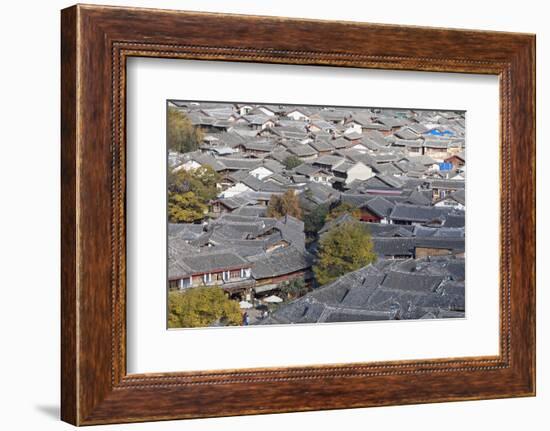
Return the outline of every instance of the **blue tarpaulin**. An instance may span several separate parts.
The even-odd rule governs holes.
[[[427,134],[437,136],[443,136],[445,135],[452,136],[453,134],[454,133],[448,130],[441,131],[437,129],[433,129],[429,131],[428,130]]]

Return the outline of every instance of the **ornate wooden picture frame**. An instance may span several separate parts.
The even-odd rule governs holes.
[[[80,425],[376,406],[526,396],[535,395],[535,35],[262,17],[77,5],[62,11],[61,45],[62,53],[62,150],[62,328],[62,387],[61,414],[63,421]],[[126,374],[126,276],[125,243],[126,59],[134,56],[238,62],[341,66],[359,68],[491,74],[500,77],[501,216],[500,221],[500,355],[494,356],[237,370],[144,374]]]

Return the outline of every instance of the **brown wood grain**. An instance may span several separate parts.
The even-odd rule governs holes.
[[[62,95],[62,241],[62,419],[76,425],[199,417],[328,409],[534,395],[535,387],[535,39],[533,35],[322,21],[93,6],[75,6],[62,11]],[[444,358],[435,360],[258,369],[127,375],[125,364],[125,152],[126,58],[136,56],[214,60],[493,74],[501,76],[501,282],[501,345],[499,357]]]
[[[61,277],[62,288],[61,293],[62,333],[61,342],[61,416],[66,420],[72,423],[77,422],[77,386],[76,377],[77,373],[76,354],[76,306],[76,253],[76,170],[75,165],[76,141],[76,9],[72,8],[66,11],[62,16],[61,39],[61,71],[62,75],[61,96],[61,139],[63,144],[61,151],[61,164],[62,168],[61,177],[61,252],[62,256]]]

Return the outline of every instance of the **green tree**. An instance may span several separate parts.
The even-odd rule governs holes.
[[[287,168],[285,169],[293,169],[303,164],[303,162],[299,157],[291,155],[291,156],[286,157],[283,161],[283,165]]]
[[[329,212],[326,218],[326,221],[331,221],[339,217],[345,213],[348,213],[358,220],[360,219],[361,211],[355,206],[349,203],[343,203],[341,202]]]
[[[282,196],[276,195],[272,195],[268,204],[267,213],[266,211],[267,217],[271,217],[278,218],[288,215],[292,216],[301,220],[302,212],[298,197],[293,190],[287,190]]]
[[[199,147],[204,137],[202,130],[198,127],[193,126],[188,117],[180,110],[174,107],[168,107],[167,126],[167,131],[168,149],[182,153],[194,151]]]
[[[307,211],[303,211],[304,230],[307,235],[311,237],[315,236],[324,225],[328,214],[328,205],[317,205],[313,210]]]
[[[286,282],[280,283],[279,288],[289,299],[296,298],[300,297],[307,293],[309,289],[308,288],[303,278],[296,278]]]
[[[373,248],[373,242],[370,234],[366,228],[357,221],[343,223],[330,231],[320,240],[318,260],[314,267],[314,272],[317,282],[321,285],[326,284],[349,272],[356,270],[376,261],[377,256]]]
[[[173,171],[168,174],[168,191],[176,193],[185,193],[191,191],[201,199],[205,203],[217,196],[218,192],[217,185],[220,180],[219,174],[209,165],[205,165],[195,169],[188,170],[182,169],[175,172]]]
[[[229,299],[221,288],[217,287],[197,287],[179,291],[170,291],[168,298],[168,306],[169,310],[168,325],[170,328],[195,327],[203,327],[211,325],[218,322],[223,325],[234,326],[240,325],[242,321],[240,309],[237,302]]]
[[[219,174],[214,171],[210,166],[206,165],[193,170],[186,170],[182,169],[175,172],[170,172],[168,178],[168,212],[170,221],[174,223],[185,222],[194,222],[202,220],[207,212],[209,202],[216,197],[218,193],[217,184],[219,181]]]
[[[180,193],[168,192],[168,214],[170,222],[175,223],[191,223],[199,221],[203,219],[208,209],[208,207],[197,196],[194,192],[189,191],[185,193]]]
[[[209,165],[204,165],[193,171],[192,173],[195,181],[192,185],[192,187],[196,188],[196,193],[202,198],[206,200],[210,200],[216,198],[218,194],[218,190],[217,186],[220,181],[220,175]]]

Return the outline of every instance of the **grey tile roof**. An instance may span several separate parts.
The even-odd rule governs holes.
[[[304,157],[313,156],[317,154],[319,152],[307,144],[298,144],[287,147],[287,151],[299,157]]]
[[[190,240],[195,239],[200,236],[203,232],[203,225],[199,224],[183,223],[168,223],[168,236],[172,236],[180,238],[184,240]]]
[[[362,189],[369,190],[391,190],[395,189],[395,187],[385,182],[379,177],[376,175],[363,182],[360,185]]]
[[[369,154],[357,150],[352,148],[346,148],[348,149],[337,150],[334,154],[340,155],[347,158],[353,162],[361,162],[368,166],[372,166],[376,164],[376,162],[373,157]]]
[[[414,249],[415,243],[414,238],[392,237],[379,237],[377,238],[373,238],[374,247],[374,251],[381,257],[405,256],[410,257],[414,256]]]
[[[394,188],[402,188],[404,184],[404,180],[401,179],[397,177],[388,175],[380,174],[375,175],[382,181],[387,184],[393,187]]]
[[[444,267],[455,258],[446,257],[434,263],[440,268],[441,274],[432,274],[423,270],[430,262],[426,259],[409,260],[405,262],[399,261],[384,260],[345,275],[326,285],[315,289],[301,298],[284,304],[273,313],[263,324],[284,323],[311,323],[365,321],[374,320],[464,317],[464,283],[447,279],[448,273]]]
[[[309,270],[313,262],[313,256],[306,251],[297,249],[293,246],[275,250],[260,257],[259,259],[252,262],[252,275],[254,279],[259,280],[293,273],[299,271]]]
[[[417,247],[453,250],[459,252],[463,252],[465,248],[465,243],[464,238],[455,238],[437,237],[433,236],[431,237],[421,237],[415,238],[415,246]]]
[[[401,139],[397,138],[392,144],[392,146],[397,147],[414,148],[422,148],[423,144],[423,140],[411,140]]]
[[[417,140],[422,132],[418,132],[414,130],[414,128],[408,126],[400,129],[395,132],[394,135],[399,138],[405,140]]]
[[[272,182],[260,180],[252,175],[249,175],[239,180],[244,184],[254,191],[265,192],[280,193],[284,192],[284,188],[277,184]]]
[[[405,200],[404,203],[409,203],[414,205],[431,206],[432,204],[432,198],[431,200],[432,192],[430,191],[423,191],[413,190],[410,194]]]
[[[414,235],[417,237],[432,237],[455,238],[464,238],[465,234],[465,231],[463,227],[459,228],[437,227],[431,227],[416,225],[413,229]]]
[[[244,206],[239,208],[232,212],[235,214],[247,216],[260,217],[264,217],[266,213],[266,207],[264,206],[259,206],[253,205],[255,206]]]
[[[282,163],[287,158],[292,155],[291,153],[286,150],[279,150],[271,153],[268,157],[278,162]]]
[[[392,271],[387,274],[382,283],[381,286],[386,289],[408,290],[424,292],[434,292],[443,280],[445,277],[402,272]]]
[[[333,167],[333,171],[339,173],[345,174],[351,169],[357,165],[358,164],[350,161],[344,161],[343,163],[336,165],[338,166]]]
[[[430,166],[436,163],[436,161],[431,157],[427,155],[421,155],[417,156],[408,156],[407,158],[411,163],[415,163],[420,164],[426,166]]]
[[[289,176],[281,174],[273,174],[264,178],[263,181],[269,183],[273,183],[283,188],[289,187],[293,184],[291,179]]]
[[[401,162],[397,163],[399,164],[391,163],[377,164],[372,168],[376,173],[381,174],[385,176],[389,176],[400,175],[404,172],[408,172],[408,170],[405,171],[402,167]]]
[[[362,183],[367,190],[369,189],[373,190],[384,189],[390,189],[388,190],[396,189],[400,189],[404,186],[404,181],[395,177],[387,175],[381,174],[377,174]]]
[[[217,200],[219,202],[228,208],[232,210],[238,209],[251,203],[251,200],[244,198],[246,197],[238,196],[232,196],[234,197],[226,198],[221,198]]]
[[[271,142],[263,141],[248,141],[250,142],[245,142],[241,144],[238,145],[240,145],[247,151],[253,151],[264,152],[268,153],[273,151],[275,148],[275,144]]]
[[[425,148],[444,149],[448,148],[451,141],[450,139],[432,138],[425,138],[423,145]]]
[[[400,204],[396,204],[390,215],[390,219],[396,221],[419,222],[428,222],[437,219],[442,216],[443,212],[438,208],[429,206],[420,205]]]
[[[445,189],[452,190],[457,190],[464,189],[465,187],[465,181],[463,180],[439,180],[435,179],[437,180],[431,180],[430,182],[433,188]]]
[[[331,155],[323,155],[314,160],[312,164],[317,165],[329,166],[333,168],[345,162],[345,158],[337,156]]]
[[[195,253],[192,255],[182,257],[182,261],[190,270],[191,274],[197,274],[221,271],[222,270],[251,267],[250,263],[235,253],[229,252],[206,252],[202,253]]]
[[[341,312],[335,311],[329,314],[325,320],[326,323],[341,322],[353,322],[370,321],[391,320],[392,316],[392,313],[384,311],[363,311],[359,312],[354,310],[352,311]]]
[[[369,231],[373,237],[409,237],[413,236],[413,226],[401,225],[388,224],[374,223],[364,223]]]
[[[351,144],[349,143],[351,142],[346,139],[345,139],[343,137],[337,138],[329,142],[337,149],[342,149],[349,148]]]
[[[340,194],[340,201],[343,203],[349,204],[355,207],[359,208],[365,205],[370,198],[371,200],[371,196],[364,194],[359,194],[347,192]]]
[[[335,147],[327,141],[325,140],[320,139],[312,141],[308,144],[318,152],[330,151],[334,151]]]
[[[221,164],[222,168],[232,170],[251,170],[261,166],[262,162],[256,159],[231,158],[228,157],[220,158],[222,157],[216,159],[219,164]]]
[[[402,118],[398,118],[389,116],[380,116],[378,117],[377,117],[376,121],[386,126],[393,127],[391,128],[396,127],[403,126],[411,123],[410,122],[410,121],[406,119]]]
[[[302,163],[301,165],[297,166],[294,170],[295,173],[309,177],[321,171],[323,171],[323,168],[314,165],[310,163]]]
[[[323,109],[325,110],[321,110],[319,114],[321,118],[327,121],[342,121],[351,116],[351,112],[346,110],[328,109]]]
[[[446,268],[449,272],[453,280],[458,281],[464,282],[465,278],[465,259],[455,259],[447,262]]]
[[[465,200],[465,190],[463,189],[461,190],[459,190],[451,194],[450,197],[455,200],[459,203],[463,205],[465,205],[466,201]]]
[[[449,214],[445,216],[444,225],[442,226],[451,228],[456,227],[464,227],[465,225],[465,217],[463,213],[461,214]]]
[[[418,134],[422,134],[428,131],[428,129],[423,125],[419,123],[412,123],[407,126],[407,128],[408,128],[412,131]]]
[[[278,161],[272,159],[266,158],[262,160],[262,166],[263,166],[275,173],[281,173],[283,172],[285,168],[283,164]]]
[[[373,213],[378,216],[383,218],[389,216],[395,205],[395,204],[382,197],[374,197],[376,198],[369,199],[366,203],[366,208]]]
[[[312,182],[308,184],[304,192],[300,194],[300,199],[308,199],[317,204],[323,204],[336,201],[340,196],[340,192],[336,190],[330,186],[318,183]]]

